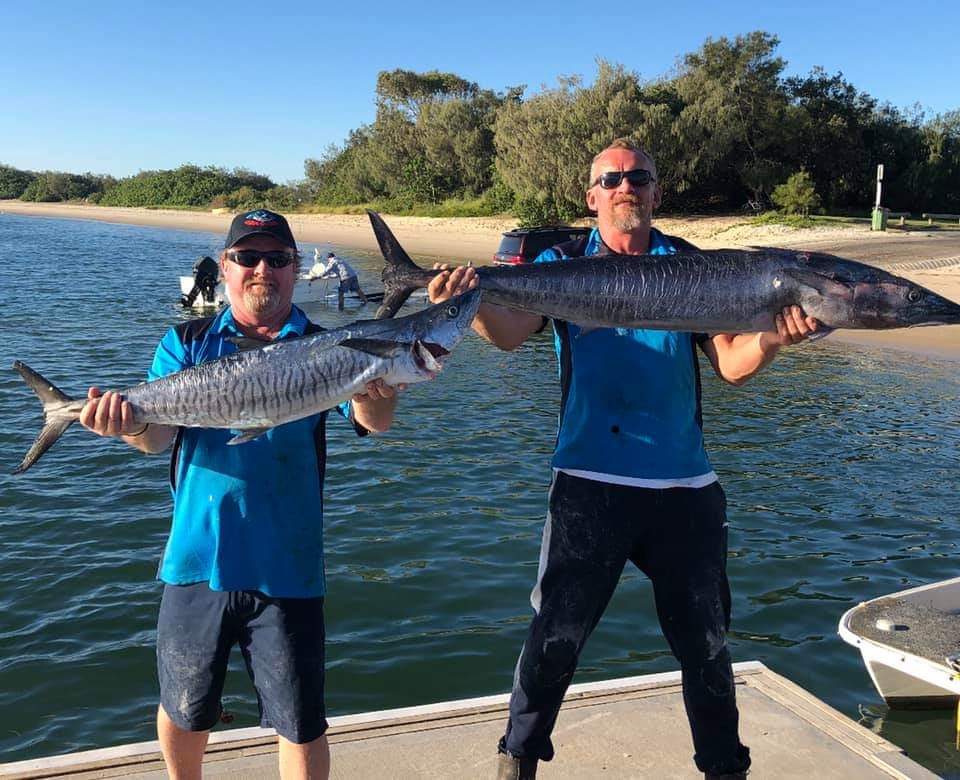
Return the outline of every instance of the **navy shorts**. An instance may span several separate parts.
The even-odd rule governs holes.
[[[239,644],[258,698],[261,723],[293,743],[304,744],[322,736],[327,729],[324,701],[324,640],[323,598],[273,598],[254,591],[226,592],[212,591],[206,582],[183,586],[165,584],[158,621],[157,654],[162,707],[176,726],[189,731],[211,730],[221,714],[221,700],[230,652],[234,644]]]

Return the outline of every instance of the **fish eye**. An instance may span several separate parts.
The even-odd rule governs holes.
[[[917,288],[911,288],[907,293],[907,300],[912,303],[917,303],[922,299],[923,295],[921,290]]]
[[[452,305],[447,308],[447,312],[448,317],[453,318],[457,317],[459,313],[459,307],[455,305]]]

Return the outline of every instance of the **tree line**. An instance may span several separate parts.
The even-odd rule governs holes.
[[[277,209],[292,209],[303,203],[305,196],[300,186],[278,186],[266,176],[241,168],[230,170],[213,166],[184,165],[172,170],[142,171],[135,175],[120,179],[104,175],[55,172],[33,172],[0,165],[0,198],[14,198],[37,202],[80,201],[108,206],[126,206],[187,208],[191,207],[244,209],[267,205]]]
[[[365,204],[396,213],[449,205],[452,213],[489,214],[511,212],[527,224],[569,220],[585,214],[583,195],[591,157],[615,137],[629,137],[655,156],[666,212],[733,211],[748,202],[769,206],[774,194],[801,185],[810,193],[805,202],[835,213],[866,212],[873,203],[877,163],[885,163],[884,203],[900,210],[960,211],[960,109],[927,119],[919,109],[898,109],[859,90],[842,76],[815,67],[807,76],[785,76],[786,62],[777,55],[778,37],[759,31],[732,38],[708,39],[698,51],[684,55],[671,75],[647,81],[617,64],[599,60],[595,80],[588,85],[580,77],[560,77],[557,86],[526,97],[524,84],[493,92],[450,72],[381,71],[375,89],[376,117],[317,158],[305,160],[305,179],[281,187],[251,171],[184,166],[174,171],[149,171],[125,179],[56,173],[34,174],[0,166],[0,196],[37,200],[82,198],[110,205],[253,206],[338,208]]]

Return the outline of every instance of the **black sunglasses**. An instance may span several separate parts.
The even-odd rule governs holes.
[[[257,266],[262,258],[269,267],[276,269],[283,268],[289,265],[294,261],[295,257],[292,253],[284,251],[235,250],[227,253],[227,258],[233,262],[246,268],[253,268]]]
[[[641,187],[655,180],[654,176],[650,171],[643,169],[636,169],[628,171],[611,171],[600,174],[591,185],[591,187],[598,184],[604,189],[613,189],[619,186],[624,178],[634,187]]]

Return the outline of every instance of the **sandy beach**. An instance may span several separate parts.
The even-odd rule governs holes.
[[[855,258],[872,262],[872,249],[883,246],[883,257],[898,257],[897,244],[902,242],[904,259],[917,257],[914,247],[924,240],[924,233],[873,233],[864,227],[836,227],[799,230],[780,226],[750,226],[740,217],[692,217],[679,219],[667,217],[656,220],[655,225],[666,233],[682,236],[703,248],[775,246],[834,251],[840,246]],[[502,232],[516,226],[515,220],[502,218],[442,218],[387,216],[388,224],[409,253],[450,262],[490,263]],[[233,214],[156,209],[107,207],[54,203],[26,203],[14,199],[0,201],[0,213],[53,218],[79,219],[224,233]],[[889,331],[838,331],[829,338],[859,345],[912,351],[933,357],[960,360],[960,325]],[[362,215],[292,214],[289,219],[295,234],[301,241],[372,250],[377,248],[367,217]],[[955,301],[960,301],[960,233],[944,236],[927,236],[920,256],[931,256],[931,242],[937,242],[935,255],[947,258],[943,267],[895,272]]]

